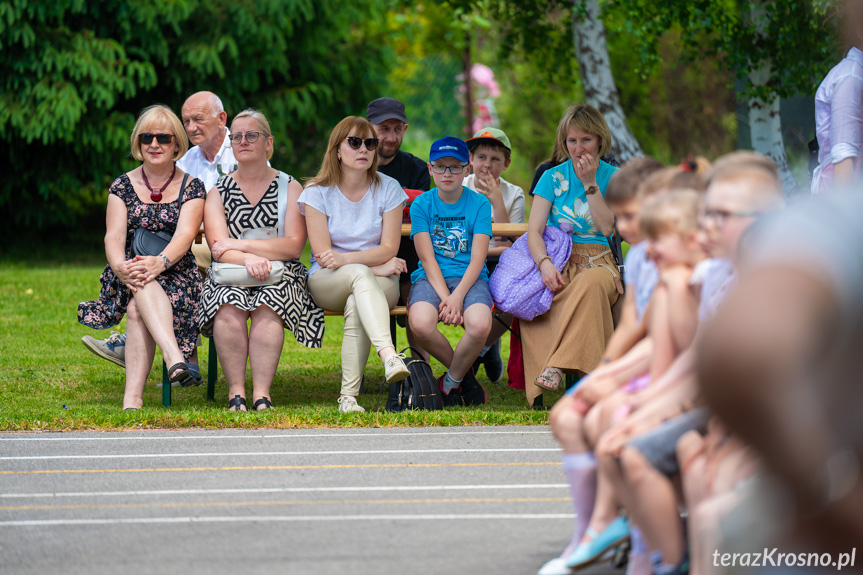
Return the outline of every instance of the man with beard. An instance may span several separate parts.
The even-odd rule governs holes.
[[[367,118],[373,125],[379,141],[378,148],[378,171],[397,180],[404,189],[409,190],[428,191],[430,187],[430,177],[426,162],[400,149],[404,134],[408,127],[404,104],[394,98],[382,97],[369,103],[367,109]],[[418,266],[418,258],[412,240],[408,237],[402,237],[397,257],[404,259],[407,264],[407,270],[400,275],[400,298],[399,305],[404,305],[411,287],[410,275]],[[409,344],[420,350],[405,322],[406,332]],[[395,327],[395,318],[391,322],[392,338],[396,342]],[[416,195],[408,191],[409,198],[408,206]],[[408,215],[405,223],[409,222]]]

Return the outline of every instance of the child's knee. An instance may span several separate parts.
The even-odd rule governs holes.
[[[627,445],[621,449],[619,460],[622,468],[627,478],[631,481],[638,481],[644,479],[649,473],[652,467],[645,457],[637,448]]]
[[[583,437],[583,426],[584,420],[572,407],[572,402],[564,403],[563,401],[559,401],[552,410],[549,422],[552,433],[563,444],[568,438]]]
[[[464,327],[466,335],[473,339],[478,339],[485,342],[491,330],[492,320],[491,310],[483,305],[479,304],[474,306],[466,310]]]
[[[423,309],[430,306],[422,306],[419,303],[412,307],[408,316],[408,322],[412,333],[420,339],[426,339],[434,333],[437,329],[438,317],[433,309]]]
[[[690,430],[683,434],[678,441],[676,445],[676,455],[679,462],[683,462],[688,460],[693,456],[702,450],[704,443],[704,438],[696,430]]]

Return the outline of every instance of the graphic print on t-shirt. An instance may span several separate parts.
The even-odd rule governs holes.
[[[576,234],[596,234],[597,230],[592,219],[588,204],[579,198],[575,198],[572,206],[565,205],[561,206],[556,205],[552,206],[552,216],[557,222],[561,230],[571,235]],[[556,198],[564,195],[570,188],[570,183],[558,169],[552,175],[553,191]]]
[[[468,254],[470,250],[467,229],[466,218],[462,216],[456,217],[442,217],[435,215],[433,221],[431,239],[435,252],[443,257],[453,259],[459,252]]]

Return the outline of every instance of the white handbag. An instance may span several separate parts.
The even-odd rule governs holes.
[[[266,280],[260,281],[249,274],[245,266],[237,264],[215,262],[211,265],[209,273],[214,283],[221,285],[244,287],[259,287],[279,283],[282,279],[285,267],[283,261],[271,261],[271,268],[269,276]]]
[[[270,260],[271,268],[269,276],[265,281],[258,280],[249,274],[245,266],[236,264],[212,262],[209,273],[215,284],[243,287],[259,287],[279,283],[282,279],[285,267],[284,262]],[[289,181],[288,176],[280,171],[279,176],[278,201],[278,229],[272,228],[259,228],[244,230],[239,239],[256,240],[272,239],[284,236],[284,215],[287,202],[287,188]]]

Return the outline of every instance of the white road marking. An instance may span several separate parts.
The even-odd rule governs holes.
[[[403,428],[407,431],[396,433],[387,432],[347,433],[304,433],[300,431],[292,433],[265,434],[219,435],[198,435],[176,436],[163,435],[141,436],[130,435],[126,436],[88,437],[67,437],[57,436],[53,433],[28,434],[24,437],[19,434],[0,434],[0,444],[6,441],[114,441],[155,440],[159,441],[172,440],[203,440],[226,439],[260,439],[283,438],[319,438],[324,437],[343,438],[348,437],[363,438],[396,436],[403,437],[426,436],[479,435],[516,435],[535,434],[550,435],[550,430],[530,431],[457,431],[435,432],[411,432],[409,428]]]
[[[569,484],[516,484],[514,485],[425,485],[403,486],[375,486],[309,487],[262,488],[160,490],[116,491],[37,493],[0,494],[0,499],[7,498],[50,498],[71,497],[148,496],[189,495],[238,494],[286,493],[351,492],[438,491],[485,490],[557,489],[567,488]]]
[[[562,519],[573,520],[575,514],[449,514],[431,515],[337,515],[315,516],[224,516],[202,517],[198,516],[114,519],[72,519],[0,521],[0,527],[67,526],[102,525],[168,524],[173,523],[239,523],[262,522],[306,522],[329,521],[391,521],[395,520],[410,521],[473,520],[539,520]]]
[[[405,454],[460,453],[521,453],[544,452],[560,452],[561,448],[485,448],[467,449],[458,448],[454,449],[427,449],[381,450],[347,450],[325,451],[292,451],[250,452],[217,452],[195,453],[160,453],[126,454],[81,455],[0,456],[0,462],[17,461],[88,459],[127,459],[199,457],[278,456],[316,455],[370,455]]]

